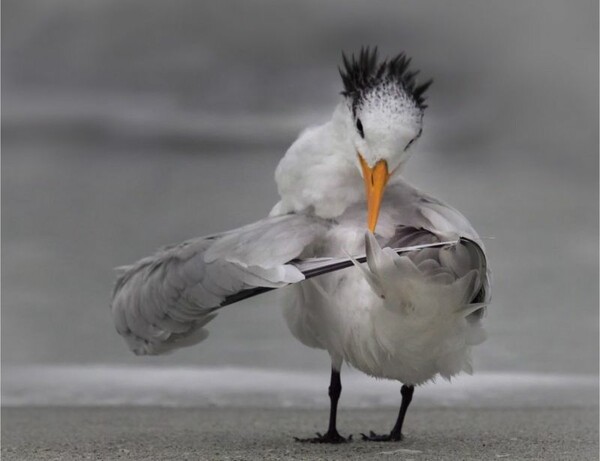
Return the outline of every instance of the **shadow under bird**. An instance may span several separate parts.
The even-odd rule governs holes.
[[[462,213],[409,185],[399,174],[409,157],[414,142],[421,136],[425,103],[424,95],[431,82],[418,83],[405,54],[380,62],[376,49],[363,48],[357,56],[345,57],[340,72],[344,87],[341,100],[328,123],[305,130],[286,152],[274,173],[281,199],[266,218],[242,228],[207,237],[197,238],[166,248],[129,266],[120,268],[110,308],[117,328],[135,354],[159,354],[203,341],[207,336],[206,326],[224,306],[272,289],[291,286],[285,293],[284,316],[291,333],[306,346],[327,350],[331,358],[330,415],[328,431],[313,438],[297,439],[305,442],[338,443],[351,440],[340,435],[336,426],[337,405],[341,392],[340,370],[344,362],[373,377],[397,380],[402,383],[400,412],[392,430],[386,434],[362,434],[367,441],[401,441],[403,421],[415,387],[439,376],[449,378],[463,371],[471,373],[470,348],[486,339],[481,320],[490,297],[490,279],[483,243]]]

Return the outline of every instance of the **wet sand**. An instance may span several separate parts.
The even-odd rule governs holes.
[[[343,435],[354,434],[354,442],[336,446],[303,444],[294,441],[293,436],[305,437],[325,428],[328,411],[304,409],[198,408],[120,407],[40,407],[2,408],[2,460],[100,460],[121,459],[144,460],[253,460],[294,459],[351,460],[356,459],[459,460],[589,460],[598,459],[598,408],[592,407],[511,409],[421,408],[415,406],[408,414],[405,429],[405,440],[399,443],[368,443],[360,440],[360,432],[372,430],[382,432],[390,428],[396,415],[396,409],[340,410],[339,429]]]

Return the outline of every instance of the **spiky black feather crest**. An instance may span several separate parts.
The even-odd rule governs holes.
[[[386,81],[396,81],[414,101],[417,107],[422,110],[426,108],[425,101],[425,93],[434,80],[428,80],[423,83],[417,84],[416,77],[419,71],[411,71],[409,67],[411,60],[405,53],[401,53],[392,59],[378,62],[378,53],[377,48],[362,47],[357,58],[353,53],[350,59],[342,52],[343,68],[339,68],[344,87],[343,95],[352,99],[352,108],[354,113],[366,90],[370,89]]]

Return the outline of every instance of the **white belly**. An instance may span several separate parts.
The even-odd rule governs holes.
[[[298,340],[308,346],[327,350],[331,356],[334,366],[339,368],[343,361],[371,376],[397,380],[407,384],[421,384],[439,375],[448,378],[462,371],[471,372],[470,357],[470,346],[482,342],[484,334],[479,321],[469,321],[462,315],[457,315],[458,306],[452,306],[452,296],[440,295],[439,286],[435,287],[417,281],[418,296],[407,295],[410,307],[391,306],[376,295],[357,268],[352,267],[339,272],[325,275],[301,283],[287,291],[284,303],[284,313],[289,329]],[[354,241],[347,233],[340,236],[346,243]],[[354,254],[365,252],[358,243],[353,250]]]

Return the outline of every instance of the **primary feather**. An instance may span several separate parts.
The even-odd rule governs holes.
[[[305,215],[288,215],[269,218],[231,232],[205,238],[199,238],[166,248],[130,266],[120,268],[121,273],[115,285],[111,307],[117,330],[136,354],[160,354],[175,348],[194,344],[205,339],[208,333],[203,327],[216,315],[215,310],[224,304],[229,296],[257,287],[276,288],[305,279],[302,272],[288,263],[306,252],[310,245],[327,226],[323,220]]]

